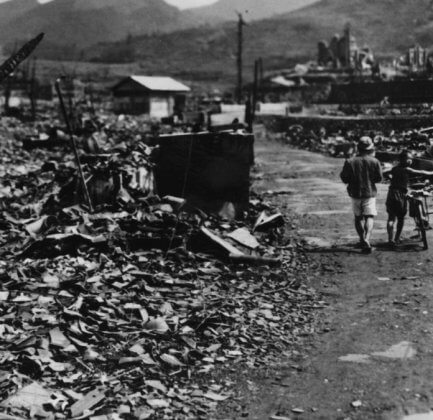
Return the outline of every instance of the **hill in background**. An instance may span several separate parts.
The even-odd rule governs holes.
[[[418,41],[426,47],[433,46],[433,8],[431,0],[323,0],[305,8],[272,18],[251,22],[245,29],[245,65],[250,68],[256,57],[263,57],[267,68],[279,68],[288,66],[298,61],[315,59],[318,40],[330,40],[335,33],[341,33],[346,23],[350,22],[359,45],[369,44],[377,54],[399,54]],[[237,47],[236,36],[236,23],[221,24],[213,27],[208,26],[152,36],[135,37],[128,45],[128,53],[148,72],[168,72],[175,75],[192,74],[205,78],[230,77],[235,74],[235,59]],[[109,61],[113,58],[113,51],[121,52],[126,46],[124,42],[119,43],[100,45],[96,50],[86,51],[86,59],[100,61]]]
[[[170,31],[192,25],[192,21],[188,21],[188,14],[160,0],[57,0],[44,4],[40,4],[35,0],[15,0],[0,4],[0,38],[3,45],[10,45],[18,41],[30,38],[40,32],[46,32],[46,39],[40,50],[42,55],[60,59],[79,58],[85,48],[103,41],[107,42],[125,40],[131,37],[150,33]]]
[[[245,13],[247,19],[257,19],[292,10],[317,0],[219,0],[216,4],[206,7],[182,11],[162,0],[54,0],[45,4],[39,4],[37,0],[14,0],[0,4],[0,45],[11,45],[29,38],[42,31],[46,33],[46,39],[41,48],[43,56],[61,59],[81,58],[83,50],[100,42],[128,41],[131,37],[157,33],[164,33],[186,28],[233,19],[237,10]]]
[[[317,2],[320,0],[232,0],[220,0],[213,4],[189,10],[190,14],[196,17],[201,21],[212,22],[230,21],[236,19],[236,13],[238,12],[243,14],[246,21],[257,20],[271,17],[275,15],[286,13],[296,10]]]
[[[221,81],[231,84],[235,84],[237,40],[236,22],[227,22],[190,28],[199,22],[199,18],[190,20],[192,11],[182,12],[158,0],[56,0],[46,5],[34,7],[35,0],[15,0],[25,15],[13,18],[16,33],[28,38],[41,30],[48,31],[47,39],[37,53],[40,58],[79,60],[97,63],[134,63],[135,72],[154,74],[168,74],[187,80],[194,80],[212,83]],[[369,44],[377,55],[395,56],[406,51],[408,47],[418,42],[425,47],[433,47],[433,0],[322,0],[304,8],[257,21],[246,18],[249,23],[245,28],[245,79],[252,79],[252,64],[256,58],[263,57],[265,69],[277,69],[286,68],[296,63],[316,58],[317,42],[323,39],[329,41],[335,33],[341,33],[346,23],[350,22],[359,45]],[[0,5],[0,39],[11,38],[12,28],[1,27],[1,18],[4,5]],[[246,7],[258,0],[231,0],[231,7]],[[66,34],[72,34],[72,43],[67,47],[56,42],[69,42]],[[259,0],[263,3],[278,4],[280,0]],[[229,0],[220,0],[215,9],[224,5]],[[46,16],[51,14],[57,18],[47,20]],[[173,32],[173,28],[186,28]],[[144,27],[146,35],[133,35],[143,33]]]
[[[33,9],[39,5],[37,0],[14,0],[14,2],[9,1],[4,3],[0,3],[0,26],[2,27],[8,24],[16,18],[25,14]]]

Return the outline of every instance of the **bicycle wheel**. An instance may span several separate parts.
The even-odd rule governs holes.
[[[417,227],[421,236],[421,239],[423,243],[423,249],[426,250],[428,249],[428,244],[426,230],[426,221],[424,215],[423,207],[422,203],[418,202],[416,206],[416,214],[414,215],[414,219]]]

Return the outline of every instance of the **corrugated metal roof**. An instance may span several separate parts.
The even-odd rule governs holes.
[[[155,91],[164,91],[185,92],[189,92],[191,88],[177,81],[170,77],[165,77],[143,76],[134,75],[129,77],[144,87],[150,90]]]

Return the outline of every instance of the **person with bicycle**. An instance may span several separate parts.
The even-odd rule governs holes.
[[[388,235],[388,242],[391,247],[395,247],[395,245],[401,241],[401,235],[403,230],[405,218],[407,212],[408,204],[407,196],[410,178],[412,176],[433,176],[433,171],[416,170],[411,167],[413,159],[411,153],[404,149],[399,156],[399,162],[391,171],[391,182],[386,201],[386,207],[388,215],[387,229]],[[395,234],[394,233],[394,229],[396,220],[397,224]]]
[[[364,136],[359,141],[357,145],[359,155],[346,161],[340,176],[342,181],[348,185],[347,190],[349,195],[352,199],[352,205],[355,218],[355,227],[360,239],[360,244],[365,253],[372,253],[372,248],[370,242],[370,238],[373,230],[374,222],[374,217],[377,216],[376,199],[377,191],[376,184],[382,181],[383,177],[380,163],[374,156],[374,143],[370,137]]]

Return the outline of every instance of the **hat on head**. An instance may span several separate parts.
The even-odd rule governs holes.
[[[361,151],[370,151],[374,149],[374,144],[371,138],[367,136],[362,136],[364,137],[361,137],[358,143],[358,149]]]
[[[413,159],[413,157],[412,153],[407,150],[404,150],[400,153],[399,158],[400,162],[405,162],[409,160]]]

